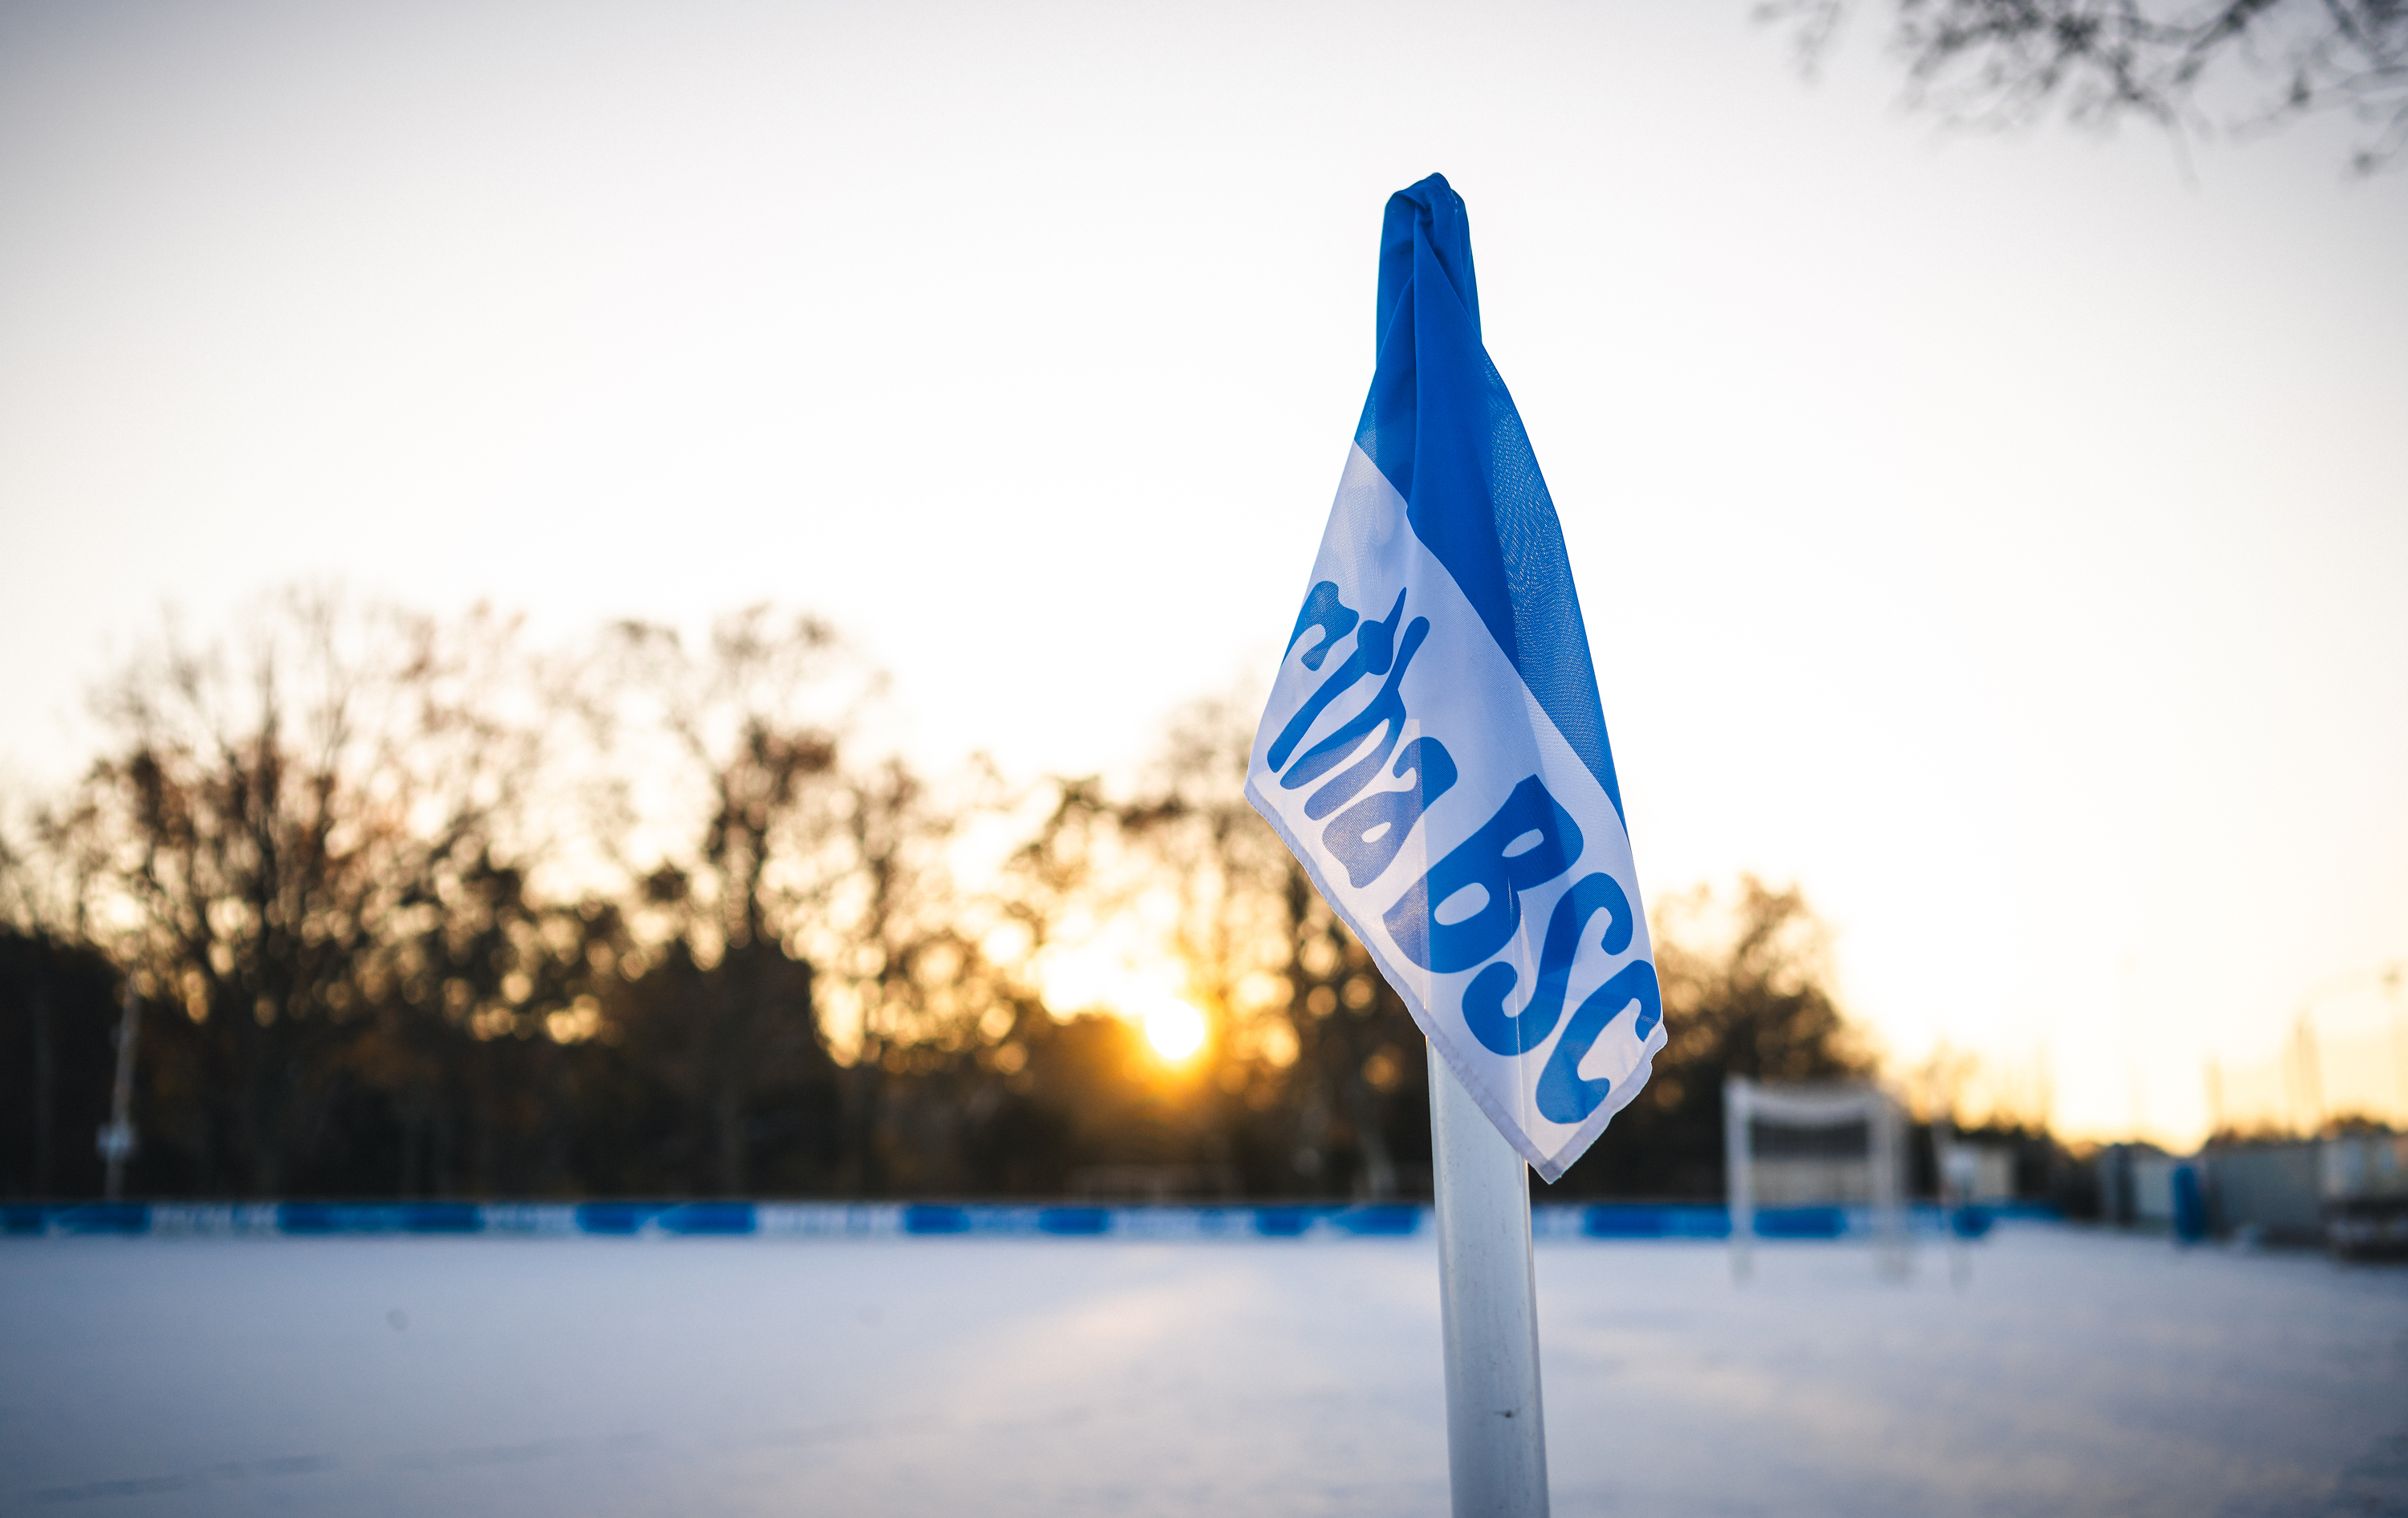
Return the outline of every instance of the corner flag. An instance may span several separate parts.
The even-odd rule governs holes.
[[[1479,1107],[1541,1177],[1557,1180],[1641,1088],[1664,1040],[1659,991],[1585,632],[1557,519],[1514,404],[1483,346],[1465,203],[1435,174],[1388,200],[1382,240],[1376,372],[1302,606],[1254,745],[1246,793],[1363,944]]]

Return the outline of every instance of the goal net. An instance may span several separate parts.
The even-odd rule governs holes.
[[[1745,1280],[1752,1268],[1753,1247],[1759,1238],[1835,1237],[1865,1226],[1876,1246],[1876,1258],[1885,1273],[1902,1272],[1907,1267],[1904,1116],[1890,1095],[1876,1084],[1850,1082],[1759,1082],[1734,1076],[1726,1082],[1725,1136],[1732,1260],[1735,1276]]]

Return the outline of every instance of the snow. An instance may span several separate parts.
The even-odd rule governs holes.
[[[0,1241],[0,1510],[85,1514],[969,1514],[1440,1513],[1447,1508],[1435,1252],[1427,1239],[1163,1242],[1048,1239],[51,1239]],[[1906,1283],[1878,1279],[1867,1248],[1840,1242],[1765,1246],[1753,1282],[1734,1286],[1723,1250],[1698,1242],[1544,1241],[1538,1253],[1550,1462],[1557,1513],[1984,1514],[2408,1512],[2408,1271],[2036,1225],[2000,1230],[1971,1252],[1971,1280],[1953,1286],[1942,1249],[1925,1246]]]

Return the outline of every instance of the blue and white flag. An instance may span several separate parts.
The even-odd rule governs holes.
[[[1665,1039],[1656,976],[1586,637],[1557,518],[1517,411],[1482,343],[1466,207],[1436,174],[1389,199],[1381,246],[1377,371],[1294,631],[1254,745],[1246,792],[1379,966],[1469,1092],[1534,1168],[1555,1181],[1641,1087]]]

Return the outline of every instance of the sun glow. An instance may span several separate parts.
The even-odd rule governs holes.
[[[1120,932],[1104,933],[1084,943],[1056,947],[1039,960],[1036,969],[1046,1006],[1055,1018],[1066,1020],[1080,1013],[1109,1012],[1126,1020],[1141,1032],[1153,1054],[1166,1066],[1180,1067],[1194,1058],[1212,1038],[1210,1020],[1187,995],[1187,975],[1175,960],[1160,954],[1125,924]]]
[[[1146,1038],[1158,1056],[1169,1063],[1179,1063],[1192,1056],[1202,1047],[1207,1036],[1207,1024],[1202,1012],[1184,1001],[1166,1000],[1146,1012],[1143,1024]]]

